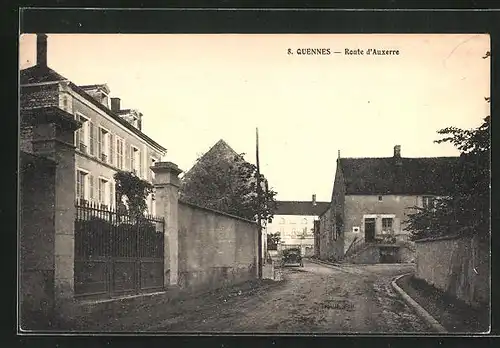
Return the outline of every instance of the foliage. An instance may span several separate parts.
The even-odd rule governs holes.
[[[274,233],[267,234],[267,249],[270,250],[277,250],[281,239],[280,237],[280,233],[278,232],[273,234]]]
[[[140,178],[131,172],[119,171],[114,174],[114,178],[116,183],[116,192],[117,204],[121,203],[124,196],[127,202],[128,208],[130,215],[139,221],[144,215],[144,213],[147,208],[146,200],[147,196],[153,192],[153,185],[150,183]]]
[[[182,200],[212,209],[221,211],[247,219],[256,221],[259,214],[262,220],[271,222],[276,208],[275,196],[276,192],[269,188],[266,178],[261,173],[260,178],[262,186],[257,188],[257,170],[256,166],[245,161],[242,154],[232,156],[223,156],[207,153],[202,160],[198,160],[197,165],[182,180],[180,194]],[[260,198],[258,200],[257,189],[260,189]]]
[[[451,143],[461,152],[457,168],[453,171],[454,190],[446,197],[437,198],[434,205],[426,209],[414,206],[415,212],[411,213],[407,222],[407,227],[412,233],[412,240],[446,235],[478,233],[484,236],[489,235],[490,205],[490,175],[491,143],[490,139],[491,131],[491,116],[487,116],[478,128],[470,130],[465,130],[454,127],[449,127],[438,131],[438,133],[447,136],[434,142],[439,143],[447,142]]]

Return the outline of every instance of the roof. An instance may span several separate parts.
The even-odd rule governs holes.
[[[20,85],[33,84],[48,82],[68,81],[70,86],[74,91],[115,120],[148,143],[164,152],[168,151],[162,146],[149,137],[141,131],[122,118],[117,114],[88,94],[83,88],[76,85],[52,69],[46,66],[36,65],[20,71]]]
[[[204,162],[204,161],[212,156],[229,158],[231,156],[235,156],[239,154],[233,149],[221,138],[217,143],[212,146],[207,152],[203,154],[191,168],[185,173],[185,177],[194,172],[198,166],[200,162]]]
[[[290,215],[313,216],[318,216],[327,209],[330,203],[328,202],[316,202],[316,205],[313,205],[312,201],[277,201],[277,208],[274,213],[274,215]]]
[[[404,158],[399,158],[401,164],[397,166],[395,157],[390,157],[386,158],[342,158],[337,160],[344,177],[344,181],[346,188],[346,194],[371,194],[375,195],[380,194],[434,194],[439,195],[449,193],[453,187],[453,168],[457,165],[459,157]]]
[[[60,81],[66,81],[67,79],[52,69],[48,67],[38,65],[34,65],[34,66],[24,69],[20,71],[20,85],[39,83],[53,82]]]

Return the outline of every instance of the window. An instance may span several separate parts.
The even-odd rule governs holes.
[[[98,184],[98,203],[101,204],[106,204],[106,188],[107,180],[100,178],[99,177]]]
[[[124,153],[123,139],[119,138],[117,138],[117,166],[119,169],[123,169],[124,165],[123,160],[124,162]]]
[[[86,187],[86,179],[87,173],[79,170],[77,171],[76,184],[76,195],[78,200],[85,200],[86,198],[86,193],[85,195]]]
[[[107,143],[108,131],[103,128],[99,127],[97,139],[97,155],[100,160],[106,163],[108,162],[107,156],[108,156],[107,152],[108,148],[106,145]]]
[[[280,224],[285,224],[285,219],[283,218],[280,219]]]
[[[382,233],[384,234],[393,232],[393,219],[391,218],[382,218]]]
[[[378,197],[378,201],[381,202],[382,202],[383,198],[380,194]]]
[[[154,173],[150,168],[148,172],[149,173],[148,180],[152,182],[155,176],[154,177]],[[151,166],[154,166],[156,161],[157,161],[156,159],[151,157]]]
[[[431,196],[424,196],[423,199],[423,208],[426,209],[430,209],[434,208],[435,204],[435,198]]]
[[[109,205],[110,207],[114,206],[115,197],[114,196],[114,186],[112,182],[109,182]]]
[[[79,114],[76,114],[75,117],[76,120],[82,122],[82,126],[75,132],[75,145],[77,149],[86,154],[87,152],[87,146],[88,140],[87,142],[88,131],[87,126],[88,128],[88,119],[83,116]]]
[[[130,170],[136,174],[137,175],[139,175],[138,170],[138,165],[140,161],[140,152],[136,147],[132,146],[130,146]]]

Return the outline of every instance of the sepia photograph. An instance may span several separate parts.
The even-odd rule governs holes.
[[[44,32],[19,35],[19,141],[18,334],[35,333],[278,334],[488,334],[491,328],[491,264],[490,189],[491,174],[490,35],[480,33],[452,34],[74,34]]]

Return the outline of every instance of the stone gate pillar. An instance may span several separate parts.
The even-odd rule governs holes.
[[[178,205],[180,181],[178,175],[182,172],[177,165],[171,162],[157,162],[150,168],[155,174],[154,182],[156,211],[158,215],[165,217],[165,222],[164,265],[164,283],[165,287],[178,284]]]
[[[28,228],[21,230],[21,235],[26,244],[21,246],[25,252],[21,261],[25,261],[22,270],[32,274],[45,274],[39,285],[46,290],[41,296],[47,297],[43,301],[48,301],[57,306],[72,300],[74,293],[74,231],[75,209],[75,157],[74,132],[81,126],[80,122],[74,120],[72,115],[56,107],[43,107],[20,111],[22,126],[31,128],[31,150],[34,155],[55,162],[55,171],[51,175],[51,192],[44,192],[44,183],[27,183],[30,195],[35,197],[46,194],[45,199],[38,197],[34,202],[34,209],[40,213],[30,214],[30,220],[21,223]],[[34,284],[28,286],[23,278],[21,285],[22,290],[24,285],[33,288]],[[37,232],[37,226],[41,226],[44,233]]]

